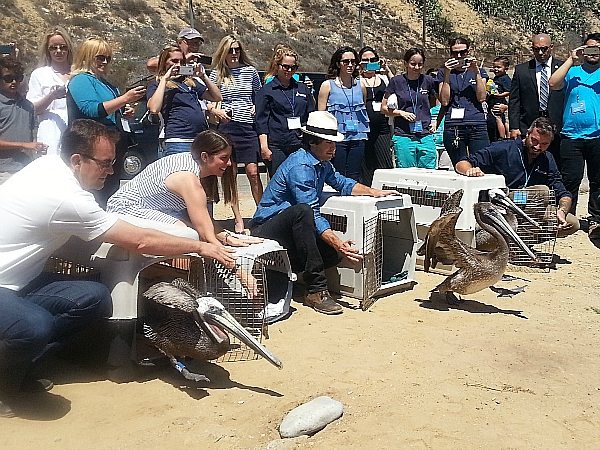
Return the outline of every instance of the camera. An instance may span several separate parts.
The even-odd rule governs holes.
[[[0,55],[9,55],[13,53],[15,48],[14,44],[2,44],[4,45],[0,45]]]
[[[199,63],[200,63],[204,65],[212,65],[212,57],[210,56],[204,55],[200,55],[197,59]]]
[[[468,66],[469,66],[474,59],[475,58],[469,57],[465,58],[461,61],[460,59],[459,61],[462,65],[463,67]]]
[[[189,65],[183,65],[179,67],[179,75],[186,76],[192,76],[194,73],[194,67]]]
[[[590,56],[600,55],[600,47],[596,46],[587,46],[583,51],[583,55]]]

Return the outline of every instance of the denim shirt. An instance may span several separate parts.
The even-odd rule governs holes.
[[[289,207],[299,204],[307,204],[312,208],[317,231],[319,235],[330,228],[330,223],[320,214],[320,199],[325,182],[342,195],[351,195],[353,187],[357,184],[354,180],[344,177],[336,171],[330,161],[320,161],[310,152],[304,149],[300,149],[293,153],[284,161],[268,184],[251,222],[251,226],[260,225]]]

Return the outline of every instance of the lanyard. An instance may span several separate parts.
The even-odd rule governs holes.
[[[348,107],[351,108],[354,106],[354,80],[352,80],[351,94],[351,98],[349,98],[345,91],[345,87],[342,82],[340,78],[338,76],[338,79],[340,82],[341,89],[348,102]],[[349,114],[352,115],[352,110],[350,110]]]
[[[534,165],[529,173],[527,173],[527,171],[524,160],[523,153],[521,150],[521,161],[524,169],[525,175],[525,182],[523,188],[525,188],[528,186],[529,180],[532,174],[535,169],[535,165]],[[522,145],[525,147],[525,144]]]
[[[417,113],[418,93],[420,92],[420,88],[421,84],[419,81],[421,80],[421,75],[417,80],[417,88],[415,91],[415,99],[413,100],[409,81],[411,81],[406,77],[405,77],[407,81],[407,86],[410,100],[413,107],[413,113],[415,114]]]
[[[292,114],[293,118],[295,115],[296,95],[295,91],[292,87],[292,97],[291,101],[290,99],[287,95],[284,90],[282,90],[282,94],[283,94],[290,105],[292,110]]]

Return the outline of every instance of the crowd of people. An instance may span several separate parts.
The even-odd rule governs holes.
[[[374,47],[341,46],[332,54],[326,77],[316,93],[312,80],[298,75],[300,55],[286,44],[276,46],[262,81],[240,38],[225,35],[211,58],[200,51],[205,40],[197,29],[186,28],[146,64],[156,77],[148,86],[138,85],[122,93],[108,78],[114,50],[105,39],[88,38],[76,48],[66,30],[57,26],[44,35],[39,68],[33,71],[25,89],[23,64],[10,55],[0,57],[0,267],[0,416],[13,414],[6,399],[21,391],[50,389],[52,383],[36,378],[35,368],[46,355],[96,318],[110,314],[110,292],[99,283],[64,281],[42,271],[46,260],[73,235],[85,241],[100,239],[134,252],[171,256],[194,252],[232,268],[236,267],[233,248],[272,238],[287,249],[293,270],[304,275],[307,292],[304,304],[323,314],[341,314],[343,309],[328,292],[325,269],[345,258],[354,263],[363,258],[351,241],[341,241],[320,211],[319,199],[326,183],[343,195],[388,196],[398,192],[370,188],[375,170],[397,167],[442,168],[442,153],[446,153],[451,169],[465,176],[504,175],[508,188],[553,189],[559,201],[553,213],[561,236],[580,229],[574,213],[585,162],[590,182],[589,239],[600,244],[600,33],[592,33],[564,62],[553,57],[551,38],[543,33],[532,37],[533,60],[517,65],[511,82],[508,75],[509,61],[501,56],[493,60],[493,80],[482,67],[467,38],[459,37],[449,42],[449,57],[440,68],[425,70],[426,54],[422,48],[409,48],[404,55],[404,71],[396,74]],[[131,138],[128,121],[138,101],[146,101],[149,112],[161,119],[160,158],[123,186],[112,167],[122,160]],[[254,217],[245,225],[238,206],[236,167],[243,164],[256,207]],[[236,233],[249,232],[256,237],[242,239],[214,223],[211,204],[219,201],[219,178],[225,202],[232,206]],[[261,182],[259,163],[265,162],[271,179],[265,188]]]

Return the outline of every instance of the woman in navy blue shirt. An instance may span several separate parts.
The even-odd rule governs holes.
[[[450,51],[451,57],[438,72],[439,96],[441,104],[448,107],[445,118],[444,145],[455,167],[458,162],[467,159],[469,155],[489,145],[489,139],[487,131],[486,116],[483,107],[487,95],[486,91],[487,73],[478,67],[476,58],[469,56],[470,43],[466,38],[458,37],[450,41]]]
[[[431,129],[431,118],[430,109],[435,103],[436,95],[434,78],[422,73],[425,60],[424,50],[417,48],[411,48],[403,55],[407,73],[393,77],[385,92],[382,108],[385,114],[394,118],[394,134],[392,138],[397,167],[404,168],[412,167],[435,168],[437,160],[437,153]],[[388,107],[388,97],[393,94],[397,96],[397,105],[393,108]]]
[[[201,100],[220,101],[222,97],[218,87],[210,81],[204,70],[203,66],[199,64],[194,65],[195,77],[179,75],[180,70],[185,61],[184,55],[181,49],[174,44],[163,48],[159,58],[156,80],[148,86],[148,110],[155,114],[162,113],[165,129],[165,156],[190,151],[192,143],[197,135],[208,128],[206,117]]]
[[[284,48],[274,55],[274,63],[277,68],[274,78],[257,92],[256,99],[256,120],[261,149],[261,155],[267,165],[271,178],[281,163],[292,153],[302,147],[299,127],[306,124],[309,113],[315,109],[314,100],[309,88],[303,83],[298,83],[293,77],[298,67],[298,54],[290,48]]]

